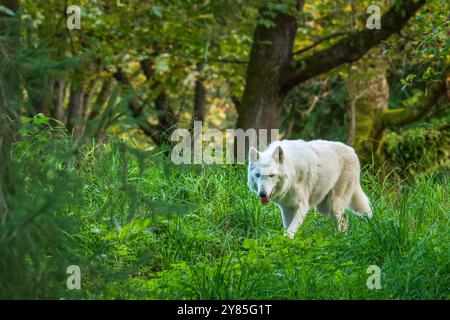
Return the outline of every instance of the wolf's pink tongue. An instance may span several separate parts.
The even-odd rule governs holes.
[[[269,200],[267,196],[263,196],[265,197],[261,197],[261,203],[265,205],[266,204],[270,201]]]

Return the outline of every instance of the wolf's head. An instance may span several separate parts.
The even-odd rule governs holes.
[[[250,147],[249,154],[248,177],[248,187],[260,197],[262,204],[267,204],[270,200],[278,195],[283,177],[283,168],[284,154],[282,149],[279,145],[274,148],[276,149],[270,148],[263,152],[258,152],[254,147]]]

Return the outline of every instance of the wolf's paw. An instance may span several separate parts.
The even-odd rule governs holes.
[[[295,233],[288,230],[289,231],[285,231],[284,233],[284,237],[285,236],[291,239],[294,239],[295,235]]]
[[[345,215],[341,215],[337,220],[336,227],[337,225],[337,230],[340,232],[346,232],[348,229],[348,219]]]

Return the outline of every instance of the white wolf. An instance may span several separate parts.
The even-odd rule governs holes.
[[[289,237],[293,238],[309,210],[314,207],[322,214],[331,216],[335,220],[338,230],[345,231],[347,227],[348,221],[344,214],[344,210],[348,208],[358,215],[366,214],[371,219],[372,213],[369,201],[360,185],[360,163],[354,149],[342,143],[320,140],[316,140],[307,142],[302,140],[285,140],[273,142],[264,152],[259,152],[252,146],[249,151],[248,182],[248,188],[260,196],[262,204],[266,204],[271,200],[281,209],[283,224]]]

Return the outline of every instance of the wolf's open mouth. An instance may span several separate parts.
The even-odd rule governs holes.
[[[261,197],[261,202],[264,206],[265,205],[269,202],[269,197],[267,196],[263,196],[265,197]]]
[[[270,195],[267,196],[267,195],[263,197],[261,197],[261,203],[264,205],[268,204],[272,195],[273,191],[273,188],[270,194]]]

